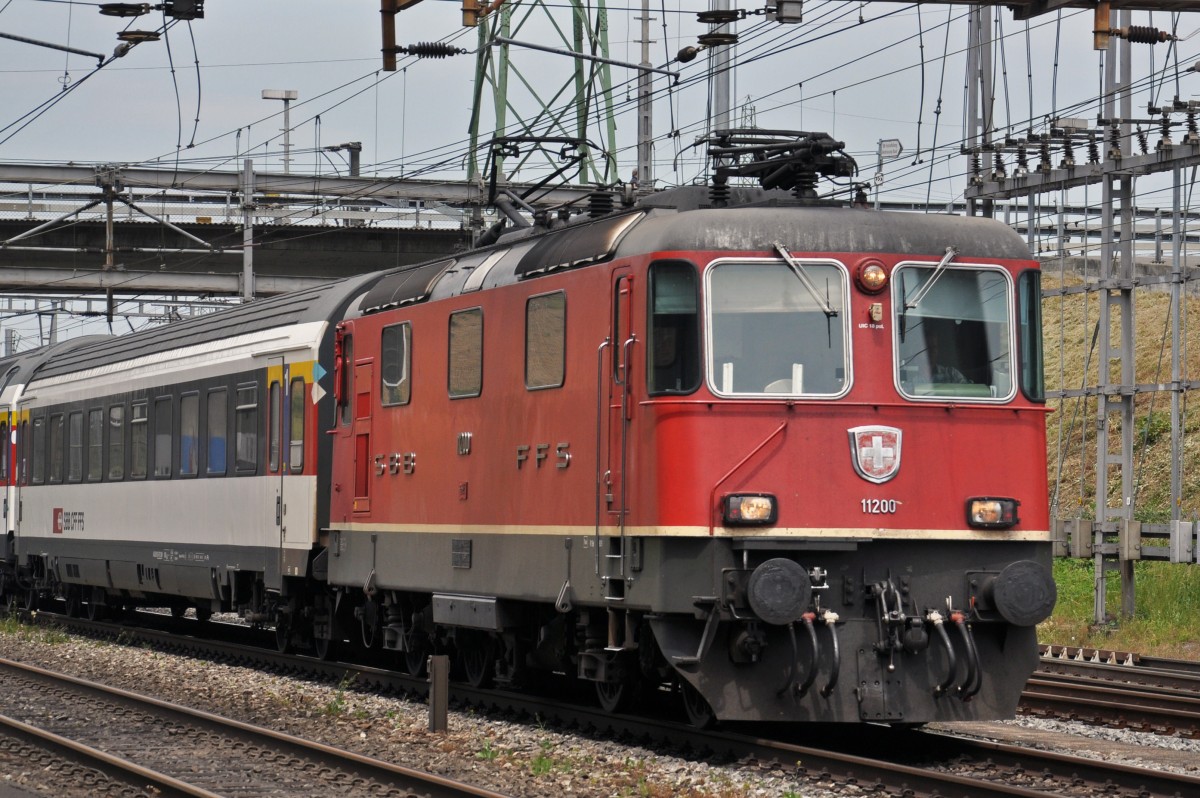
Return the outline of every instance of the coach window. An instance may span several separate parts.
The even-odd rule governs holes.
[[[7,485],[10,469],[10,464],[9,460],[10,446],[9,425],[7,421],[0,421],[0,480],[3,480]]]
[[[207,446],[206,473],[211,476],[224,475],[227,470],[227,433],[228,391],[224,388],[209,390],[207,397]]]
[[[282,426],[282,388],[279,380],[272,380],[269,386],[268,393],[268,472],[277,473],[280,468],[280,461]]]
[[[130,425],[130,477],[134,479],[145,479],[148,473],[148,456],[149,440],[148,417],[148,404],[144,401],[133,403],[131,410]]]
[[[68,423],[67,427],[68,439],[67,479],[71,482],[78,482],[82,480],[84,447],[83,434],[83,412],[73,412],[68,415]]]
[[[289,438],[289,469],[292,474],[303,473],[304,461],[305,423],[305,412],[306,398],[305,381],[303,377],[296,377],[291,380],[289,391],[290,417]]]
[[[648,386],[650,394],[690,393],[698,387],[700,379],[700,367],[698,287],[695,267],[689,262],[659,262],[651,265],[649,273],[650,296],[649,305],[649,341],[647,349]]]
[[[848,317],[845,298],[848,291],[848,274],[840,265],[827,261],[803,261],[793,258],[789,261],[779,260],[717,263],[707,273],[709,308],[709,382],[717,394],[745,397],[836,396],[848,389]]]
[[[180,448],[179,473],[184,476],[195,476],[198,472],[199,424],[199,395],[194,392],[181,396],[180,403]]]
[[[119,481],[124,479],[125,459],[125,409],[123,405],[115,405],[108,408],[108,422],[107,426],[108,442],[108,471],[107,478],[111,481]]]
[[[157,397],[154,404],[154,477],[171,477],[172,471],[173,450],[172,421],[173,399],[169,397]]]
[[[1041,402],[1045,400],[1044,368],[1043,361],[1040,272],[1033,270],[1027,270],[1020,275],[1018,284],[1019,306],[1019,325],[1021,389],[1030,401]]]
[[[103,417],[103,409],[95,408],[88,411],[88,447],[87,480],[91,482],[100,481],[103,476],[103,434],[104,430]]]
[[[47,419],[43,416],[32,419],[33,431],[30,449],[30,477],[33,484],[43,484],[46,480],[46,433]]]
[[[242,474],[252,474],[257,471],[258,439],[258,393],[256,384],[237,387],[235,418],[235,440],[236,472]]]
[[[449,326],[448,389],[450,398],[460,398],[475,397],[481,395],[483,356],[483,319],[481,307],[451,314]]]
[[[63,414],[55,414],[50,417],[49,430],[49,483],[62,483],[64,474],[64,434],[65,420]]]
[[[893,273],[897,380],[901,393],[915,399],[939,399],[949,397],[962,400],[999,401],[1010,399],[1014,392],[1013,368],[1012,283],[1004,270],[950,265],[939,270],[934,264],[900,265]]]
[[[410,367],[411,363],[411,324],[407,322],[383,328],[381,338],[381,405],[386,406],[408,405],[411,397]]]
[[[528,298],[526,310],[525,366],[525,386],[531,390],[563,386],[565,374],[565,293],[561,292]]]

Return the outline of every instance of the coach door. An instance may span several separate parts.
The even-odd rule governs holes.
[[[629,512],[627,469],[635,404],[632,393],[631,378],[635,371],[632,367],[638,341],[634,327],[633,304],[634,288],[633,277],[628,269],[618,269],[612,274],[610,328],[607,342],[601,348],[600,367],[605,373],[599,385],[604,410],[597,422],[603,427],[599,434],[604,443],[597,483],[598,491],[597,537],[601,536],[600,526],[616,527],[619,536],[598,547],[597,556],[601,560],[599,570],[603,576],[616,577],[625,575],[624,560],[625,527]],[[608,580],[609,585],[624,584],[620,579]]]
[[[268,469],[274,489],[274,517],[279,546],[282,567],[283,547],[286,535],[285,472],[286,445],[285,440],[287,429],[284,409],[287,405],[285,393],[288,379],[288,369],[282,356],[268,359],[267,400]]]

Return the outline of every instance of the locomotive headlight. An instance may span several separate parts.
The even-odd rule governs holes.
[[[1004,529],[1012,527],[1019,522],[1017,511],[1020,502],[1014,499],[1006,498],[978,497],[969,499],[967,503],[967,521],[968,525],[979,528],[992,529]]]
[[[734,526],[741,525],[770,525],[775,523],[777,519],[777,502],[775,496],[768,494],[731,494],[724,497],[723,506],[723,517],[725,524]]]
[[[883,265],[878,261],[872,260],[861,263],[856,273],[856,280],[863,291],[874,294],[883,290],[888,283],[888,275]]]

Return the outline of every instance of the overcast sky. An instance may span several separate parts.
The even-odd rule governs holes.
[[[93,75],[97,60],[0,38],[0,161],[169,163],[201,161],[206,167],[233,168],[248,152],[267,169],[280,169],[282,103],[260,99],[261,89],[296,89],[300,98],[291,109],[293,171],[346,169],[339,155],[320,155],[315,147],[362,141],[364,172],[417,174],[436,165],[440,177],[463,177],[474,68],[471,55],[435,60],[400,59],[407,71],[381,73],[379,3],[375,0],[207,0],[205,19],[174,24],[165,40],[144,43]],[[735,119],[751,112],[760,127],[827,131],[846,141],[870,178],[878,139],[899,138],[906,152],[887,168],[887,189],[906,199],[924,199],[927,191],[935,202],[961,197],[963,162],[929,155],[935,139],[944,156],[956,150],[961,139],[966,29],[964,6],[809,1],[802,25],[780,25],[753,13],[740,23],[734,86]],[[1091,50],[1091,13],[1068,11],[1018,23],[1003,9],[998,14],[1006,42],[996,62],[996,121],[1021,131],[1055,113],[1095,118],[1100,57]],[[0,32],[111,55],[121,29],[156,30],[163,24],[161,11],[132,20],[101,16],[96,4],[35,0],[0,0]],[[700,175],[692,144],[705,128],[709,105],[703,55],[688,65],[669,64],[682,73],[679,83],[655,77],[656,176],[660,185],[689,182]],[[476,34],[459,26],[459,0],[429,0],[397,15],[398,44],[444,40],[473,51]],[[708,2],[652,0],[652,62],[658,67],[706,29],[694,17]],[[640,61],[639,1],[615,0],[608,3],[610,57]],[[632,71],[613,67],[620,173],[626,178],[635,166]],[[513,63],[550,103],[571,67],[563,56],[512,48]],[[560,45],[545,12],[538,11],[512,38]],[[1135,62],[1141,78],[1164,68],[1169,47],[1140,47]],[[1163,82],[1147,84],[1134,102],[1168,102],[1177,91],[1173,74]],[[510,79],[510,100],[527,118],[537,114],[537,105],[518,79]],[[1186,73],[1179,84],[1184,100],[1195,96],[1200,74]],[[1197,39],[1180,45],[1181,68],[1196,62]],[[564,2],[545,4],[568,31]],[[1187,14],[1178,26],[1183,34],[1200,25],[1198,15]],[[762,5],[733,0],[734,7],[753,12]],[[1169,16],[1160,13],[1152,23],[1170,29]],[[1152,24],[1148,13],[1138,13],[1135,24]]]

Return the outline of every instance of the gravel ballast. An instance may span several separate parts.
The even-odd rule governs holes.
[[[427,706],[409,700],[356,692],[347,685],[327,685],[150,650],[73,637],[51,629],[9,625],[0,634],[0,656],[187,705],[505,793],[522,796],[679,796],[690,798],[757,796],[828,798],[858,794],[856,789],[801,780],[779,767],[766,764],[718,765],[663,754],[640,747],[562,733],[535,725],[497,721],[469,713],[451,712],[448,733],[429,732]],[[1196,773],[1200,742],[1034,719],[1020,719],[1000,724],[954,724],[944,728],[977,736],[1072,751],[1077,754]],[[44,795],[60,796],[73,791],[70,784],[56,784],[54,771],[31,762],[28,769],[6,765],[0,784]]]

